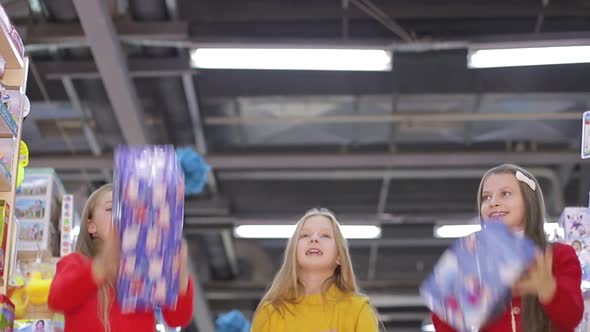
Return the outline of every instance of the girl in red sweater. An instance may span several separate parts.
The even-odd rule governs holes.
[[[144,332],[155,332],[156,321],[154,311],[123,314],[117,301],[113,285],[116,279],[119,260],[120,247],[116,232],[111,228],[112,192],[111,184],[101,187],[90,196],[84,208],[81,220],[80,232],[76,247],[76,252],[64,257],[58,262],[56,274],[52,283],[49,295],[48,304],[52,310],[65,313],[65,332],[125,332],[129,331]],[[192,282],[188,275],[187,266],[187,246],[183,242],[180,277],[180,293],[176,308],[172,310],[162,309],[163,316],[167,324],[173,327],[187,326],[192,318],[194,292]]]
[[[487,323],[480,332],[572,332],[582,319],[583,311],[583,300],[580,286],[581,282],[581,269],[580,264],[573,247],[559,243],[548,244],[544,230],[545,210],[542,190],[534,176],[518,166],[505,164],[491,169],[482,177],[478,192],[478,204],[480,217],[484,223],[489,219],[500,219],[516,232],[522,232],[544,251],[537,256],[534,263],[522,277],[513,289],[511,302],[505,311]],[[437,332],[450,332],[455,331],[434,314],[433,322]]]

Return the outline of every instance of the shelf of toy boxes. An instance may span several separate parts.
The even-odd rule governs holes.
[[[29,60],[24,54],[24,46],[18,32],[11,23],[4,9],[0,5],[0,144],[0,293],[10,295],[9,283],[15,271],[17,258],[17,246],[18,224],[16,216],[16,205],[17,179],[23,176],[24,171],[21,155],[22,150],[21,137],[23,119],[30,109],[30,105],[25,95],[29,65]],[[5,303],[0,303],[0,310],[6,310]]]
[[[16,196],[14,212],[18,220],[17,235],[17,266],[11,277],[11,284],[9,290],[10,298],[15,306],[15,326],[44,320],[46,326],[63,325],[63,317],[50,311],[46,304],[50,285],[55,271],[55,266],[60,256],[69,254],[72,250],[73,236],[73,227],[75,216],[72,195],[66,195],[63,185],[53,169],[28,169]]]
[[[24,52],[22,41],[14,28],[10,23],[3,9],[0,12],[0,53],[4,70],[0,79],[2,94],[2,101],[0,105],[0,160],[0,231],[3,250],[2,265],[0,269],[0,293],[7,294],[8,277],[11,273],[16,256],[16,225],[14,217],[14,208],[16,189],[16,185],[24,108],[24,103],[17,103],[17,99],[22,99],[26,90],[29,59],[23,56]],[[12,102],[21,107],[11,107]]]

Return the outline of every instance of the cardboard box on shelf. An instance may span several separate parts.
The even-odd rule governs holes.
[[[73,229],[75,221],[74,202],[73,195],[64,195],[62,201],[61,215],[60,222],[60,256],[64,256],[70,254],[73,250]]]

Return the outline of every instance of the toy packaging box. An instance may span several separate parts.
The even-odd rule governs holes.
[[[15,317],[14,316],[15,309],[12,303],[9,298],[2,294],[0,294],[0,332],[13,332],[14,321]]]
[[[509,230],[503,223],[496,221],[490,221],[485,224],[483,229],[464,238],[458,240],[447,250],[443,254],[434,267],[433,271],[422,284],[420,288],[420,293],[429,309],[439,317],[460,332],[475,331],[482,327],[489,319],[503,310],[509,301],[512,287],[525,270],[533,261],[536,249],[532,241]]]
[[[150,310],[156,307],[175,308],[179,290],[180,248],[181,250],[184,206],[184,178],[173,146],[150,146],[136,147],[118,146],[115,152],[115,163],[113,197],[113,221],[117,227],[121,241],[121,257],[118,280],[117,295],[123,312],[133,312]]]
[[[575,250],[581,263],[582,271],[582,290],[586,292],[590,291],[590,212],[588,208],[584,207],[566,207],[561,214],[559,222],[561,227],[564,229],[564,235],[563,242],[572,246]]]
[[[574,331],[575,332],[590,332],[590,300],[586,298],[584,301],[584,307],[585,309],[583,315],[582,320],[579,325],[578,325]]]
[[[73,195],[69,194],[63,196],[62,203],[60,223],[60,255],[61,257],[65,256],[69,254],[73,251],[72,237],[72,231],[74,220],[74,206]]]
[[[0,246],[0,276],[4,276],[4,273],[7,261],[6,260],[6,252],[8,241],[7,234],[8,236],[8,228],[10,221],[9,217],[10,213],[10,205],[5,201],[0,201]]]
[[[65,191],[61,182],[53,169],[35,169],[29,168],[27,171],[15,200],[14,213],[18,221],[18,233],[17,250],[22,253],[29,253],[34,257],[39,250],[47,257],[59,256],[59,238],[58,234],[60,215],[61,201]]]

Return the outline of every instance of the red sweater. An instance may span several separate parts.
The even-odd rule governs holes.
[[[580,286],[581,284],[581,270],[580,263],[574,250],[571,246],[559,243],[552,244],[553,251],[553,262],[552,269],[557,285],[556,291],[552,299],[547,303],[541,305],[552,324],[555,332],[573,332],[575,328],[581,321],[584,309],[583,299]],[[509,308],[497,319],[487,324],[480,332],[507,332],[512,330],[510,309]],[[521,300],[520,296],[512,298],[512,305],[514,309],[516,326],[516,331],[519,332],[523,331],[521,324],[520,314]],[[432,317],[436,332],[454,332],[455,330],[449,326],[433,313]]]
[[[57,264],[57,270],[50,289],[48,304],[52,310],[65,313],[65,332],[105,332],[99,316],[98,303],[98,294],[99,286],[95,281],[92,274],[91,259],[78,253],[73,253],[62,258]],[[109,311],[109,317],[111,332],[125,332],[129,331],[146,332],[155,332],[156,319],[153,311],[139,313],[123,314],[117,301],[114,290],[110,288],[110,296],[114,300]],[[185,326],[189,324],[192,318],[194,289],[192,280],[189,280],[187,293],[179,296],[176,310],[161,310],[167,324],[173,327]]]

